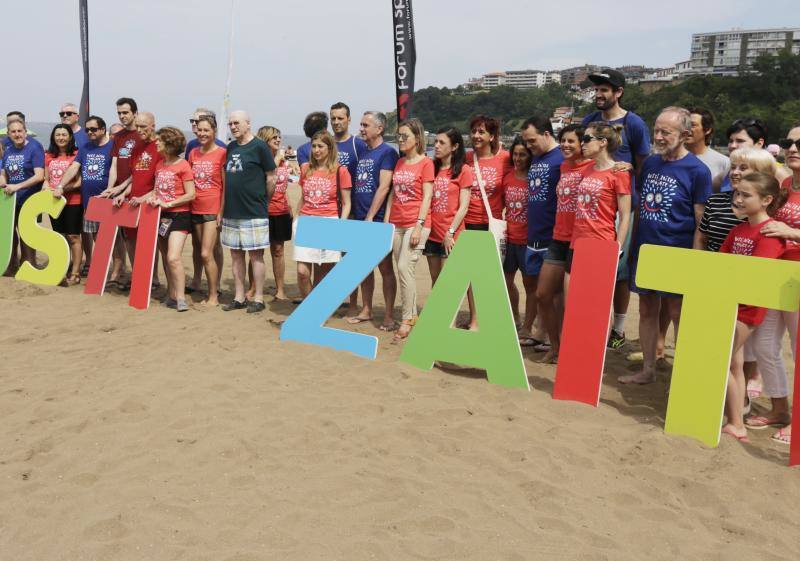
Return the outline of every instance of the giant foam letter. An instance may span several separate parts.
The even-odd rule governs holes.
[[[146,205],[139,206],[140,211],[138,215],[137,234],[135,250],[135,257],[132,269],[131,288],[129,299],[129,306],[143,310],[149,307],[151,293],[154,261],[156,256],[156,248],[161,208],[160,206]]]
[[[14,221],[16,204],[16,193],[10,196],[0,190],[0,275],[10,264],[13,241]]]
[[[51,230],[40,227],[37,223],[37,217],[41,214],[46,212],[53,218],[59,217],[66,203],[66,199],[62,197],[55,199],[50,191],[41,191],[29,197],[21,208],[18,225],[20,237],[25,244],[48,255],[48,265],[43,269],[37,269],[28,262],[24,262],[15,276],[17,280],[46,285],[58,285],[65,277],[69,263],[69,247],[65,237]]]
[[[529,388],[528,382],[498,252],[492,234],[478,231],[463,231],[460,236],[444,267],[402,352],[399,360],[429,371],[437,360],[458,363],[485,370],[490,383],[511,387]],[[467,290],[471,284],[479,321],[479,330],[475,332],[453,328],[453,323]]]
[[[615,241],[582,238],[576,241],[574,257],[564,318],[562,340],[555,380],[553,397],[557,399],[577,401],[597,406],[599,402],[611,309],[619,257],[619,244]]]
[[[86,220],[100,222],[99,229],[92,254],[92,261],[85,287],[84,293],[102,295],[104,290],[114,244],[119,226],[134,228],[138,223],[139,209],[126,204],[116,208],[111,199],[92,197],[89,202],[85,215]]]
[[[797,309],[800,298],[800,268],[796,262],[648,245],[644,245],[640,250],[636,282],[641,287],[684,295],[682,311],[666,417],[665,432],[693,437],[712,447],[718,445],[738,303],[774,309],[791,311]]]
[[[312,291],[282,325],[280,340],[291,340],[349,351],[361,356],[374,359],[377,353],[377,338],[347,331],[323,327],[325,322],[356,287],[381,261],[391,248],[394,226],[390,224],[303,216],[298,221],[296,245],[347,252],[339,262]]]

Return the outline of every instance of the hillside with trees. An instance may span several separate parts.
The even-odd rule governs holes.
[[[757,60],[752,70],[737,77],[695,76],[681,83],[669,86],[648,95],[636,84],[629,85],[625,91],[623,106],[638,113],[651,125],[661,108],[672,105],[687,106],[695,105],[710,108],[717,118],[718,126],[714,136],[714,144],[725,144],[724,132],[726,127],[736,119],[742,117],[758,117],[768,125],[770,143],[782,138],[790,127],[800,122],[800,56],[785,51],[775,56],[764,55]],[[509,87],[499,87],[475,94],[466,91],[460,87],[454,89],[430,87],[415,92],[413,110],[414,116],[420,118],[428,131],[432,132],[443,126],[452,125],[465,132],[471,116],[482,113],[500,118],[503,124],[503,134],[510,134],[517,130],[522,121],[536,112],[552,115],[554,108],[561,106],[575,106],[577,115],[585,115],[594,109],[592,104],[582,105],[574,99],[568,87],[554,84],[538,89],[520,90]],[[396,117],[393,112],[390,116],[390,130],[394,130]]]

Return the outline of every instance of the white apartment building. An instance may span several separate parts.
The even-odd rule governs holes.
[[[557,71],[525,70],[513,70],[509,71],[489,73],[482,76],[480,80],[481,87],[487,89],[505,85],[521,89],[540,88],[551,83],[561,83],[561,73]]]
[[[738,75],[739,69],[751,67],[756,58],[763,54],[775,54],[783,49],[789,49],[795,54],[800,54],[800,28],[775,28],[769,29],[747,30],[735,29],[728,31],[693,34],[692,38],[690,62],[693,74]]]

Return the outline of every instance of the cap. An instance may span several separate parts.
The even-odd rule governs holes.
[[[608,84],[615,88],[625,87],[625,78],[624,74],[616,70],[608,68],[604,68],[600,73],[591,73],[588,77],[595,85]]]

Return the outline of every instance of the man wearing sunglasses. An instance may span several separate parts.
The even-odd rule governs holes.
[[[76,105],[73,103],[65,103],[60,107],[59,116],[61,123],[70,127],[73,133],[76,147],[79,150],[89,142],[88,136],[79,124],[79,112]]]
[[[195,110],[195,111],[189,119],[191,130],[195,137],[187,143],[186,150],[185,149],[184,159],[188,160],[189,155],[194,148],[199,147],[201,143],[197,138],[197,127],[198,119],[202,116],[210,116],[216,118],[215,112],[209,109],[200,107]],[[215,140],[215,144],[223,148],[228,146],[218,138]],[[202,267],[202,262],[200,262],[200,266]]]

